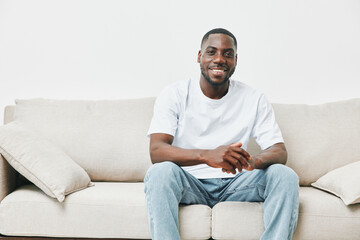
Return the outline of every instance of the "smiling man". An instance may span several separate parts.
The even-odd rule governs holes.
[[[261,239],[285,240],[291,239],[297,223],[298,213],[298,177],[291,169],[285,166],[287,154],[283,139],[271,106],[262,93],[241,82],[230,79],[235,70],[237,61],[237,42],[235,36],[225,29],[218,28],[210,31],[203,36],[197,61],[200,65],[201,73],[200,78],[177,82],[166,88],[156,100],[153,117],[148,134],[150,138],[150,154],[153,165],[148,171],[145,178],[145,192],[151,233],[154,240],[180,240],[178,217],[179,204],[205,204],[211,207],[222,201],[264,202],[264,222],[265,230]],[[245,150],[251,136],[255,139],[263,151],[257,155],[251,155]]]

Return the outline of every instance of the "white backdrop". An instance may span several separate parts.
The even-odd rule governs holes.
[[[156,96],[167,84],[193,76],[199,76],[199,67],[196,61],[201,39],[205,32],[216,27],[223,27],[233,32],[238,40],[238,64],[234,78],[260,89],[271,102],[290,103],[305,103],[314,104],[360,97],[360,0],[250,0],[246,1],[232,0],[215,1],[211,0],[183,1],[157,0],[108,1],[80,0],[14,0],[0,0],[0,117],[3,118],[3,109],[5,105],[13,104],[15,98],[32,98],[37,97],[63,99],[112,99]]]

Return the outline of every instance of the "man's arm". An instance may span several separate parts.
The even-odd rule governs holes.
[[[248,170],[257,169],[264,169],[273,164],[279,163],[280,164],[285,164],[287,160],[287,151],[284,143],[277,143],[266,149],[261,152],[260,154],[252,156],[252,159],[249,160],[251,167],[248,168]]]
[[[175,163],[180,166],[190,166],[204,163],[215,168],[221,168],[224,172],[236,174],[235,168],[239,171],[243,169],[251,170],[256,169],[263,169],[275,163],[285,164],[287,159],[287,152],[284,144],[282,143],[275,144],[260,153],[260,154],[252,156],[241,147],[242,143],[237,143],[229,145],[224,145],[212,150],[194,149],[184,149],[172,146],[173,136],[167,134],[158,133],[150,135],[150,155],[153,163],[157,163],[165,161],[170,161]]]
[[[158,133],[150,135],[150,155],[153,163],[157,163],[165,161],[170,161],[175,163],[180,166],[188,166],[200,164],[206,164],[215,168],[222,168],[224,172],[236,174],[236,167],[240,172],[244,168],[251,167],[248,162],[251,158],[250,154],[240,147],[243,145],[240,143],[236,143],[229,145],[220,146],[217,148],[212,150],[196,149],[184,149],[172,146],[173,136],[167,134]]]

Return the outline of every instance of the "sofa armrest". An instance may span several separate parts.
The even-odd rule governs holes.
[[[3,157],[0,153],[0,201],[1,201],[10,193],[16,188],[17,178],[17,173],[9,164]]]
[[[4,112],[4,124],[6,124],[14,120],[15,110],[15,106],[13,105],[8,105],[10,106],[6,106]]]

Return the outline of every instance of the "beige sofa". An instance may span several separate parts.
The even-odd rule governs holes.
[[[0,160],[0,234],[7,236],[36,236],[53,237],[150,239],[142,181],[147,170],[151,164],[148,152],[148,141],[146,134],[152,114],[154,98],[143,99],[103,101],[67,101],[38,99],[18,100],[16,106],[10,106],[5,109],[5,124],[15,120],[58,146],[85,170],[95,185],[67,195],[63,203],[50,197],[33,184],[25,184],[23,180],[2,156]],[[351,100],[317,105],[283,104],[273,104],[278,122],[283,134],[289,154],[287,165],[299,175],[300,183],[300,199],[299,220],[294,239],[299,240],[321,240],[360,239],[360,204],[346,205],[342,199],[334,195],[310,186],[318,179],[333,170],[360,161],[360,98]],[[183,239],[239,239],[244,240],[259,239],[264,229],[262,221],[263,203],[223,202],[212,208],[202,205],[180,206],[180,231]],[[260,149],[251,141],[247,149],[252,153],[256,153]],[[347,186],[359,192],[359,185]]]

